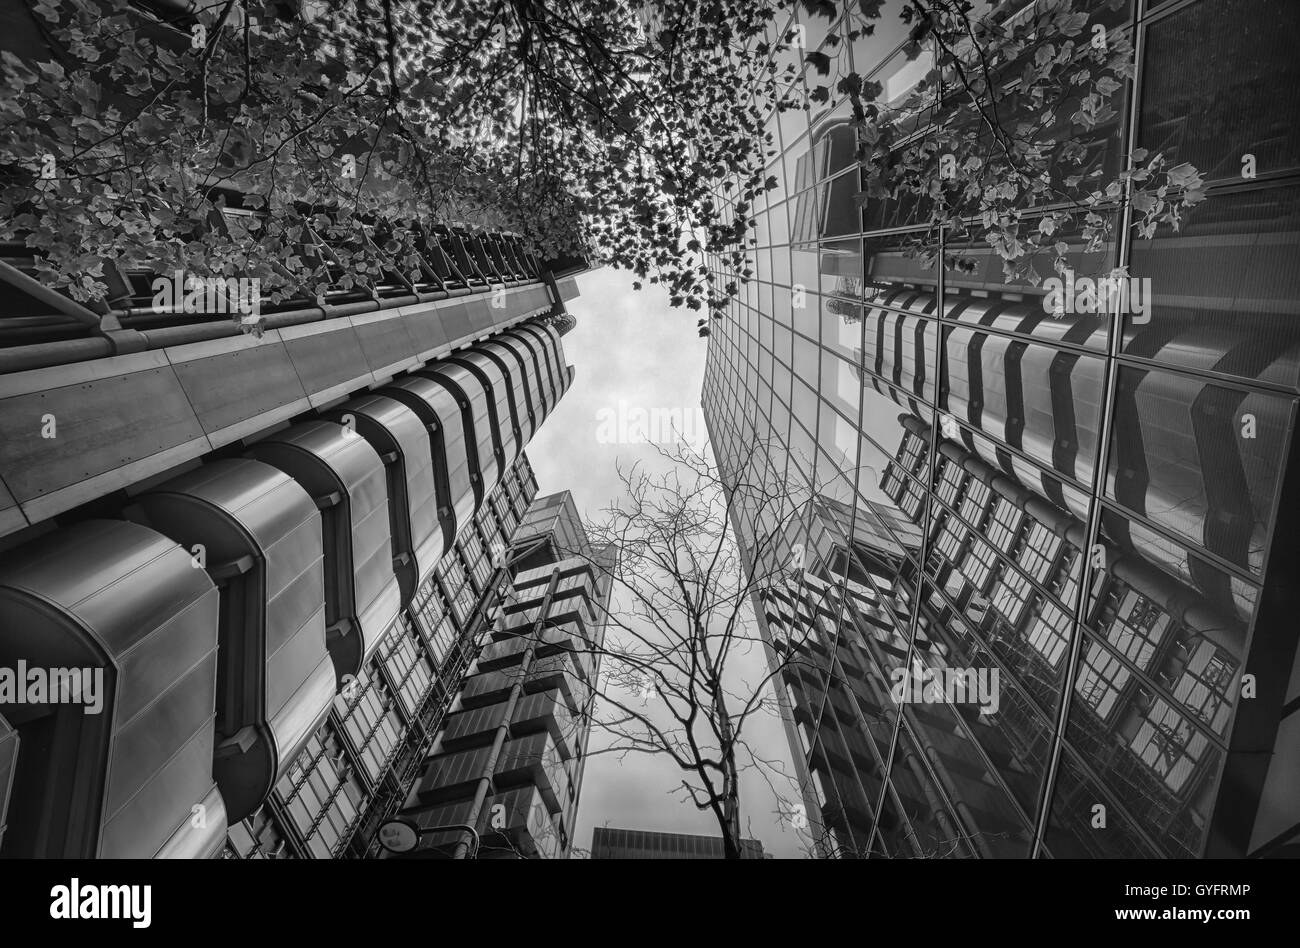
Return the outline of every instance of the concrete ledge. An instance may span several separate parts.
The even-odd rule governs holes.
[[[549,302],[544,284],[534,283],[507,289],[495,297],[492,291],[268,330],[260,337],[240,335],[0,376],[0,536],[4,536],[155,475],[358,390],[376,386],[481,337],[548,310]],[[55,437],[41,437],[48,416],[53,416]]]

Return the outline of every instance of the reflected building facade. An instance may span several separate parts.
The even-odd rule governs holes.
[[[1299,374],[1300,141],[1283,94],[1300,78],[1289,47],[1300,38],[1300,10],[1279,1],[1088,4],[1091,21],[1133,36],[1138,68],[1119,111],[1086,140],[1089,167],[1113,176],[1130,149],[1142,147],[1201,169],[1209,196],[1176,231],[1089,248],[1065,231],[1072,270],[1094,276],[1120,266],[1152,283],[1150,310],[1116,317],[1053,312],[1039,286],[1003,283],[999,258],[986,246],[962,244],[973,270],[938,274],[907,253],[927,215],[913,199],[853,201],[860,188],[844,102],[771,116],[769,125],[780,147],[769,171],[781,184],[756,205],[755,281],[713,326],[702,401],[712,441],[733,492],[730,517],[752,570],[798,565],[757,599],[772,661],[786,664],[779,692],[815,841],[824,856],[1265,856],[1295,853],[1300,840],[1300,669],[1296,663],[1297,500],[1300,478],[1294,433]],[[883,83],[885,100],[898,102],[920,75],[883,36],[822,45],[832,62],[828,88],[852,68]],[[996,683],[996,702],[919,698],[898,682],[944,682],[968,671]],[[781,483],[812,498],[791,522],[746,494],[743,483]],[[838,26],[816,17],[805,25],[811,49]],[[1123,235],[1132,212],[1121,202],[1108,209]],[[896,121],[922,132],[922,116],[899,112]],[[1245,154],[1262,170],[1242,176]]]

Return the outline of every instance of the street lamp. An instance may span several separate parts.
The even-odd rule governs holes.
[[[397,854],[404,854],[414,850],[423,836],[439,832],[448,832],[458,830],[468,832],[472,838],[472,844],[465,858],[474,859],[480,846],[480,838],[476,829],[468,824],[449,824],[423,828],[408,820],[400,818],[393,818],[386,821],[380,825],[377,835],[381,846],[388,851]]]

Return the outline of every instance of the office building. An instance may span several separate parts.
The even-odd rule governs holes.
[[[331,281],[316,297],[258,298],[260,334],[249,333],[222,308],[196,313],[152,292],[157,273],[101,263],[110,298],[100,307],[84,306],[36,282],[34,247],[4,244],[0,258],[0,727],[0,855],[15,857],[317,857],[375,855],[374,827],[401,808],[473,656],[501,572],[493,557],[511,543],[537,487],[522,451],[572,383],[561,345],[577,262],[542,261],[516,237],[446,221],[421,228],[418,278],[396,263],[372,278],[346,270],[347,251],[304,227],[300,252],[330,262]],[[207,224],[239,245],[265,223],[234,191],[211,195]],[[45,47],[35,19],[17,10],[0,14],[0,46],[26,56]],[[189,44],[188,34],[133,12],[159,45]],[[354,237],[367,242],[387,224],[379,219]]]
[[[474,852],[478,858],[567,858],[570,851],[587,750],[615,549],[592,546],[568,492],[535,498],[506,553],[499,614],[462,685],[450,715],[401,816],[423,831],[413,858],[440,858]],[[472,826],[478,838],[465,831],[446,827]]]
[[[525,455],[520,455],[416,593],[353,685],[336,694],[329,714],[257,812],[229,828],[225,858],[375,858],[382,852],[375,836],[380,823],[396,814],[415,783],[466,672],[478,652],[496,597],[500,571],[496,563],[536,494],[537,484]]]
[[[608,827],[595,827],[593,831],[590,859],[725,859],[723,840],[719,837],[689,834],[647,831]],[[759,859],[766,858],[760,841],[753,839],[741,839],[740,843],[741,859]]]
[[[1294,85],[1300,9],[1274,0],[1143,0],[1088,6],[1090,21],[1133,38],[1138,72],[1112,115],[1086,139],[1087,166],[1111,177],[1137,146],[1195,165],[1207,182],[1207,199],[1175,230],[1145,241],[1128,232],[1133,211],[1121,200],[1101,210],[1116,215],[1115,240],[1090,248],[1064,228],[1069,268],[1092,278],[1120,267],[1151,286],[1146,312],[1086,314],[1047,305],[1044,286],[1004,282],[997,254],[978,242],[949,246],[974,268],[929,270],[908,249],[929,218],[914,198],[853,200],[862,187],[844,101],[771,116],[779,151],[769,171],[781,185],[756,205],[755,279],[713,325],[702,401],[712,441],[732,491],[730,516],[750,569],[765,574],[798,558],[798,567],[756,599],[772,661],[787,664],[778,696],[787,719],[810,832],[822,855],[857,857],[1234,857],[1294,854],[1300,842],[1300,670],[1297,654],[1296,394],[1300,391],[1300,331],[1297,327],[1300,139],[1280,90]],[[837,25],[812,17],[807,35],[831,57],[830,89],[851,68],[882,83],[884,101],[899,104],[928,67],[875,37],[824,42]],[[742,484],[787,484],[794,514],[773,508]]]

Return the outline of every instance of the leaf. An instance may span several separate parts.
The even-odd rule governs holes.
[[[815,51],[809,52],[805,56],[805,62],[812,66],[816,71],[818,75],[828,75],[830,71],[831,60],[827,54]]]
[[[1196,187],[1201,181],[1197,168],[1187,162],[1183,162],[1168,169],[1167,174],[1170,185],[1176,187]]]

